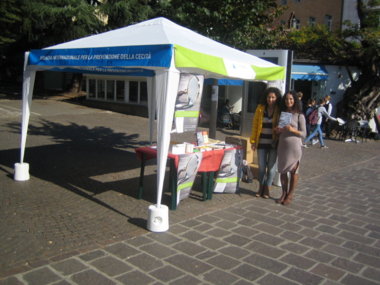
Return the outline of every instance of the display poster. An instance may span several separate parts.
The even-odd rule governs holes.
[[[177,174],[177,206],[180,201],[184,199],[189,197],[193,184],[195,180],[198,169],[202,160],[202,152],[198,152],[192,153],[187,154],[179,155],[179,160]]]
[[[175,111],[173,128],[172,132],[179,133],[190,131],[195,131],[197,127],[200,111],[200,106],[201,102],[204,79],[204,75],[199,75],[183,73],[180,76],[180,77],[176,101],[175,106]]]
[[[238,183],[241,177],[242,161],[242,149],[231,149],[229,150],[225,150],[221,165],[215,182],[214,189],[214,193],[236,193],[238,189],[239,183]]]

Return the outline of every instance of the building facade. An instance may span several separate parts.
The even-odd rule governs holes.
[[[299,29],[306,26],[313,26],[318,24],[327,26],[330,31],[341,30],[344,4],[345,0],[277,0],[277,4],[285,9],[284,13],[278,18],[278,24],[285,25],[288,29],[294,28]]]

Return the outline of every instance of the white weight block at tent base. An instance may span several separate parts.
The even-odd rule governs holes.
[[[167,206],[165,205],[150,205],[148,211],[148,217],[147,226],[148,230],[149,230],[153,232],[164,232],[168,230],[169,228],[169,211]]]
[[[27,163],[15,163],[14,166],[15,173],[14,174],[14,180],[19,181],[26,181],[30,179],[29,170],[29,164]]]

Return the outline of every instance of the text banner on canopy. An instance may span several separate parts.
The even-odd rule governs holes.
[[[140,69],[136,68],[125,68],[121,67],[117,68],[107,67],[94,67],[90,66],[92,67],[85,67],[67,68],[63,68],[57,67],[51,68],[47,67],[47,70],[54,71],[65,72],[78,73],[95,74],[99,74],[110,75],[108,74],[117,75],[134,76],[149,77],[153,77],[155,74],[153,70]]]
[[[109,67],[132,66],[167,67],[169,68],[172,56],[172,45],[151,45],[149,46],[137,46],[115,47],[64,49],[50,49],[34,50],[30,52],[28,65],[48,66],[83,66]]]

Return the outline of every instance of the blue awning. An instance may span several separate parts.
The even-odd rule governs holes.
[[[327,80],[328,78],[328,73],[324,66],[320,65],[299,65],[293,64],[292,67],[291,78],[295,80],[301,80],[318,81]]]

